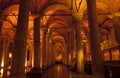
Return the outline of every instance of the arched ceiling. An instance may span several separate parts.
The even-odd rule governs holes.
[[[53,31],[54,31],[56,27],[66,27],[66,26],[70,27],[72,24],[72,15],[78,19],[82,20],[81,21],[81,25],[86,28],[87,26],[88,28],[88,22],[87,11],[86,0],[63,0],[59,1],[55,0],[51,1],[52,0],[48,0],[48,3],[47,0],[31,0],[30,12],[29,25],[29,32],[31,32],[30,35],[32,35],[32,31],[31,30],[33,27],[33,21],[36,15],[39,15],[41,12],[42,19],[41,21],[44,26],[48,26],[51,28],[48,30]],[[19,4],[18,6],[19,0],[1,0],[0,3],[0,20],[4,20],[3,25],[3,30],[2,30],[4,34],[6,33],[9,35],[11,34],[14,35],[14,32],[13,34],[16,24],[17,26],[17,19]],[[100,25],[103,25],[100,27],[112,27],[113,25],[111,18],[112,18],[116,16],[120,16],[120,0],[96,0],[97,7],[97,11],[98,17],[97,17],[99,26]],[[80,5],[79,6],[80,1],[82,1]],[[61,31],[55,30],[58,32],[60,32]],[[62,32],[64,32],[64,28],[63,30]],[[10,32],[11,33],[8,33],[6,32]],[[12,30],[10,29],[13,28]],[[78,2],[75,2],[76,1]]]
[[[120,4],[120,0],[96,0],[97,4],[97,7],[103,9],[105,11],[118,11],[120,7],[119,2]],[[36,12],[37,14],[39,12],[41,8],[44,4],[48,4],[49,7],[50,3],[52,4],[54,3],[51,3],[56,1],[57,2],[59,1],[57,0],[53,0],[53,1],[49,0],[31,0],[31,12],[34,13]],[[10,6],[10,5],[19,3],[19,0],[1,0],[0,3],[0,12],[4,10],[5,8]],[[73,6],[74,13],[76,10],[77,12],[76,7],[78,8],[79,4],[79,3],[81,0],[62,0],[60,1],[59,2],[63,3],[67,6],[71,7],[72,4]],[[86,8],[86,0],[82,0],[82,3],[81,4],[79,9],[81,9],[78,11],[83,12]],[[49,1],[47,2],[49,2],[49,4],[45,2]],[[56,5],[56,7],[58,6],[60,5]],[[77,4],[77,5],[74,4],[78,3]],[[74,2],[77,1],[76,3]],[[54,6],[53,8],[55,8]]]
[[[109,32],[112,27],[113,29],[113,22],[112,18],[117,17],[115,16],[120,17],[120,12],[119,11],[120,7],[119,2],[120,4],[120,0],[96,0],[97,10],[97,16],[98,26],[102,29],[105,31],[103,32],[107,31],[105,32]],[[83,11],[83,15],[81,19],[81,24],[84,30],[86,29],[86,26],[87,28],[89,24],[88,23],[88,19],[87,8]]]

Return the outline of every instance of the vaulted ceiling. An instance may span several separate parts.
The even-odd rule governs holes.
[[[72,27],[72,14],[74,18],[80,20],[81,22],[81,26],[83,26],[83,31],[88,31],[88,16],[87,11],[86,0],[59,0],[61,1],[55,0],[31,0],[30,10],[29,27],[29,31],[28,29],[29,35],[29,37],[32,39],[33,30],[32,32],[34,18],[38,16],[38,15],[42,15],[41,20],[43,26],[47,26],[49,29],[49,33],[53,35],[55,40],[56,40],[56,38],[62,39],[60,38],[64,37],[65,39],[65,36],[62,36],[66,34],[66,28]],[[15,31],[15,29],[17,24],[18,14],[19,4],[19,0],[0,0],[0,20],[4,21],[3,22],[2,34],[5,35],[6,35],[13,39]],[[100,31],[102,32],[109,32],[112,27],[113,27],[113,23],[111,18],[116,17],[116,16],[120,17],[120,0],[96,0],[97,7],[97,11],[98,17],[97,15],[98,23],[99,27],[104,30]],[[59,30],[57,29],[58,27],[59,29]],[[60,37],[61,36],[63,37]]]

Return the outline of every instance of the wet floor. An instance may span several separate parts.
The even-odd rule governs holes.
[[[36,76],[27,76],[27,78],[91,78],[91,76],[90,75],[86,75],[85,73],[85,75],[81,75],[69,70],[66,66],[59,64],[57,64],[55,65],[49,69],[45,71],[40,75]]]

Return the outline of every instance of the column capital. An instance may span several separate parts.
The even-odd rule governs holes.
[[[46,37],[49,38],[50,38],[50,34],[46,34]]]
[[[43,26],[42,31],[46,33],[48,29],[46,28],[48,27],[44,27]]]

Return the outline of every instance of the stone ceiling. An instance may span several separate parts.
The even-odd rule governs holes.
[[[70,26],[69,22],[73,21],[68,19],[73,19],[69,16],[66,16],[72,13],[75,18],[82,21],[81,22],[83,27],[88,27],[88,22],[87,11],[86,0],[60,0],[62,1],[54,0],[31,0],[30,12],[29,25],[29,35],[32,35],[33,32],[32,32],[31,28],[33,28],[33,21],[36,16],[40,15],[41,11],[45,11],[43,13],[45,14],[42,19],[43,23],[43,25],[50,25],[51,30],[55,25],[59,27],[65,26],[69,25]],[[16,27],[17,23],[17,19],[19,4],[18,6],[19,0],[0,0],[0,20],[4,20],[3,25],[3,30],[2,28],[3,34],[6,34],[12,37],[13,37],[15,32],[14,31]],[[97,7],[97,11],[98,17],[97,16],[99,26],[105,28],[111,28],[113,25],[111,18],[118,16],[119,18],[120,14],[120,0],[96,0]],[[56,13],[57,14],[58,14],[61,16],[55,16]],[[66,14],[63,16],[60,15],[60,14]],[[61,4],[65,5],[64,7]],[[51,14],[55,15],[50,16]],[[67,8],[65,7],[66,6],[67,6]],[[1,17],[4,16],[6,17]],[[49,2],[46,2],[47,1]],[[52,6],[53,5],[55,6]],[[56,22],[53,22],[54,21]],[[52,30],[51,31],[52,33]]]

